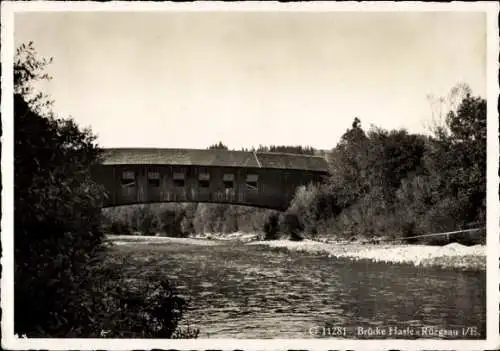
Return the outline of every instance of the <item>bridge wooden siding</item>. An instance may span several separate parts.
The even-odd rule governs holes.
[[[170,156],[169,151],[163,150],[162,156],[141,158],[145,163],[140,162],[132,157],[116,157],[116,149],[113,150],[112,156],[105,156],[102,166],[98,167],[94,173],[98,181],[103,185],[108,195],[104,207],[144,203],[167,202],[198,202],[236,204],[284,210],[288,207],[298,187],[313,182],[318,183],[326,173],[326,162],[315,159],[313,167],[304,167],[304,155],[265,155],[260,163],[257,154],[255,164],[250,163],[248,153],[240,152],[226,152],[219,150],[198,150],[207,158],[212,157],[210,162],[198,159],[195,165],[192,159],[185,161],[185,153],[181,162],[178,161],[179,157],[173,160],[165,155]],[[300,158],[301,169],[285,168],[292,166],[295,157]],[[238,166],[239,158],[244,158],[244,164],[250,166]],[[213,161],[213,153],[217,153],[217,161]],[[264,168],[262,164],[270,166]]]

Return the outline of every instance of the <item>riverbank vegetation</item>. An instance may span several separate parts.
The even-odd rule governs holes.
[[[248,149],[254,151],[320,154],[328,159],[330,174],[322,184],[299,188],[289,208],[284,213],[246,207],[218,204],[177,204],[143,205],[105,210],[106,230],[114,234],[137,233],[182,236],[204,233],[260,232],[267,240],[286,236],[296,240],[302,238],[340,240],[387,240],[417,236],[429,233],[454,231],[469,227],[484,227],[486,208],[486,102],[483,98],[474,96],[468,87],[462,84],[452,88],[448,113],[438,118],[428,134],[413,134],[403,129],[387,130],[374,126],[366,129],[359,118],[355,118],[351,126],[332,150],[320,151],[310,147],[274,145]],[[414,239],[407,242],[433,244],[445,244],[455,240],[465,244],[484,243],[486,230],[457,235]],[[229,149],[221,141],[208,148]]]
[[[373,127],[366,131],[362,128],[360,120],[356,119],[331,154],[331,175],[324,184],[300,189],[287,212],[299,216],[306,234],[330,233],[343,238],[362,237],[366,238],[390,236],[395,237],[410,237],[427,233],[453,231],[473,222],[480,226],[485,224],[486,197],[486,101],[467,92],[457,109],[448,113],[444,124],[435,128],[432,135],[413,135],[404,130],[385,130]]]
[[[83,130],[71,119],[62,119],[50,112],[51,102],[46,96],[36,93],[33,87],[36,81],[49,78],[43,71],[49,60],[39,60],[32,44],[20,45],[16,55],[14,69],[14,254],[14,283],[15,333],[29,337],[196,337],[197,330],[179,330],[178,325],[187,302],[175,293],[175,289],[166,281],[145,277],[142,285],[130,286],[123,275],[122,266],[111,261],[101,226],[102,189],[90,177],[90,169],[99,161],[100,151],[90,130]]]

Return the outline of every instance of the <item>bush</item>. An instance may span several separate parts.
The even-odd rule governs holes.
[[[111,224],[107,225],[104,229],[105,232],[109,232],[110,234],[123,235],[130,235],[132,232],[130,227],[126,222],[119,220],[115,220],[111,221]]]
[[[273,214],[269,215],[267,220],[265,224],[264,225],[264,240],[274,240],[278,239],[279,223],[279,215],[276,213],[271,213]]]
[[[94,311],[91,324],[85,324],[91,327],[83,332],[86,336],[95,337],[124,338],[197,338],[199,331],[191,328],[181,329],[178,326],[183,314],[187,308],[188,302],[178,295],[174,287],[166,280],[154,281],[150,279],[141,282],[136,280],[130,282],[122,276],[122,270],[120,266],[103,268],[102,266],[94,270],[94,275],[88,282],[92,288],[83,290],[87,293],[81,297],[81,309]]]
[[[161,228],[164,233],[168,236],[175,237],[186,237],[188,233],[183,233],[182,222],[185,216],[185,212],[181,210],[171,210],[167,209],[162,212],[159,217],[160,217]]]
[[[417,242],[416,238],[412,238],[418,235],[415,221],[407,221],[409,222],[405,222],[402,226],[402,236],[405,238],[409,238],[404,240],[407,243],[415,243]]]
[[[292,229],[297,232],[305,231],[307,234],[318,231],[316,227],[319,217],[318,205],[319,191],[318,187],[314,185],[310,185],[308,186],[300,186],[296,191],[287,213],[293,215],[289,219],[290,221],[292,217],[296,217],[297,223],[296,222],[297,228]],[[290,224],[287,221],[286,227],[288,231],[291,231]],[[298,225],[299,221],[301,225]]]
[[[289,235],[289,239],[293,241],[299,241],[303,240],[303,239],[300,234],[304,229],[304,227],[300,221],[297,215],[296,215],[292,213],[287,213],[284,217],[285,232]]]
[[[59,330],[65,329],[64,334],[60,332],[56,335],[67,337],[150,338],[196,338],[200,332],[196,329],[190,328],[179,328],[179,322],[188,305],[187,301],[178,295],[170,283],[165,280],[131,280],[124,277],[122,266],[123,262],[114,263],[109,259],[102,257],[92,264],[85,275],[81,275],[78,284],[80,294],[72,296],[67,307],[66,316],[60,320],[61,324],[71,320],[72,325],[57,325],[53,328]],[[36,335],[40,337],[54,337],[54,332],[41,328]]]

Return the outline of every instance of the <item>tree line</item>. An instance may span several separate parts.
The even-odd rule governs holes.
[[[297,215],[303,225],[306,235],[328,234],[343,239],[370,238],[412,237],[427,233],[453,231],[473,224],[479,227],[485,225],[486,205],[486,100],[467,93],[456,110],[449,111],[443,124],[435,127],[430,135],[411,134],[404,130],[384,130],[375,126],[365,132],[359,119],[355,119],[350,129],[346,131],[330,156],[330,176],[324,184],[300,189],[287,212]],[[426,241],[439,241],[442,239],[422,239]],[[468,237],[460,240],[468,241]]]
[[[251,152],[264,152],[287,153],[313,155],[315,155],[315,150],[312,146],[291,145],[260,145],[257,147],[253,146],[249,148],[243,147],[238,151]],[[209,146],[207,149],[212,150],[216,149],[225,150],[230,150],[228,146],[221,141],[220,141]]]

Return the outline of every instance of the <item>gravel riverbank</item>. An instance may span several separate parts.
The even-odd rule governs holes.
[[[276,240],[274,241],[256,241],[248,244],[255,245],[264,245],[276,248],[284,248],[293,251],[298,251],[322,254],[326,254],[330,257],[344,257],[356,260],[364,259],[376,262],[398,263],[426,267],[432,266],[436,267],[478,271],[486,269],[486,245],[465,246],[457,243],[450,244],[443,246],[413,245],[385,245],[363,244],[345,244],[325,243],[307,240],[296,242],[285,240]]]
[[[184,238],[168,237],[154,236],[132,235],[107,235],[107,240],[111,242],[116,245],[123,245],[135,243],[140,244],[157,244],[174,243],[192,245],[202,245],[206,246],[217,245],[217,242],[212,240],[208,240],[193,238]]]
[[[248,245],[262,245],[274,248],[280,248],[288,250],[326,255],[330,257],[342,257],[354,260],[368,260],[376,262],[397,263],[425,267],[435,267],[477,271],[486,270],[486,245],[467,246],[456,243],[449,244],[444,246],[414,245],[379,244],[341,243],[327,243],[309,240],[297,241],[282,240],[256,241],[256,235],[240,233],[236,233],[232,235],[207,235],[194,238],[177,238],[169,237],[130,235],[108,235],[107,238],[116,245],[139,244],[159,244],[174,243],[190,245],[202,245],[206,246],[219,245],[226,241],[239,241]]]

